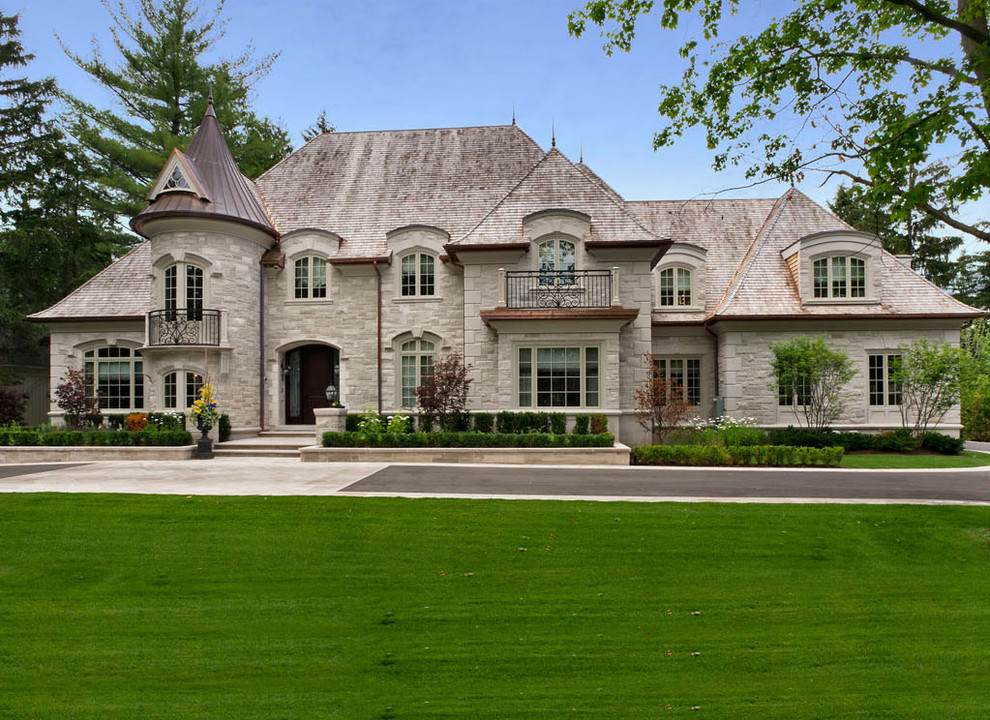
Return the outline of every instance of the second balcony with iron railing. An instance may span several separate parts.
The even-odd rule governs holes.
[[[175,346],[220,346],[226,335],[224,313],[216,309],[190,308],[171,308],[151,311],[147,314],[146,329],[146,345],[162,347]]]
[[[499,270],[499,306],[511,309],[562,309],[607,308],[618,305],[618,268],[606,269],[553,271],[545,270]]]

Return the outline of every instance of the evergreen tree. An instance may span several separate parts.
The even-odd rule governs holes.
[[[301,134],[304,142],[308,142],[323,134],[335,132],[335,128],[332,123],[328,120],[326,110],[323,108],[314,123],[303,130]]]
[[[193,0],[138,0],[133,12],[123,3],[101,0],[110,17],[113,43],[121,58],[116,66],[106,61],[96,40],[90,57],[83,57],[61,44],[71,59],[117,98],[117,108],[102,109],[77,98],[68,98],[77,116],[71,127],[71,132],[92,155],[99,181],[120,217],[130,218],[144,206],[147,189],[175,146],[184,149],[205,113],[208,95],[212,87],[216,113],[240,170],[253,179],[292,152],[288,134],[277,122],[256,115],[251,108],[249,94],[253,84],[267,73],[278,55],[269,55],[256,62],[251,46],[238,57],[205,64],[203,57],[224,35],[222,13],[225,0],[217,0],[211,12]]]
[[[893,254],[911,254],[912,266],[933,283],[946,289],[953,285],[960,268],[949,256],[962,246],[962,237],[935,234],[941,223],[931,216],[911,211],[904,220],[897,220],[890,206],[880,206],[869,201],[864,190],[858,186],[840,186],[829,206],[838,217],[856,229],[877,235],[881,240],[884,249]]]
[[[953,289],[955,297],[963,302],[978,308],[990,309],[990,251],[985,251],[980,253],[972,254],[963,253],[958,260],[959,272]]]

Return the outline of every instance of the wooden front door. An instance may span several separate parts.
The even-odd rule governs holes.
[[[339,381],[334,374],[338,363],[338,351],[331,347],[319,345],[308,345],[288,351],[285,356],[286,379],[285,388],[285,415],[287,424],[315,424],[314,408],[327,407],[326,389],[328,385],[333,384],[339,388]]]

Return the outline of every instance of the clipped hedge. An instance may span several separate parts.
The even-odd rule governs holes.
[[[136,432],[125,430],[72,430],[24,428],[0,428],[0,446],[183,446],[192,444],[192,438],[188,431],[178,429],[160,430],[149,428]]]
[[[323,447],[429,448],[513,448],[613,447],[615,437],[608,433],[596,435],[577,435],[538,433],[423,432],[403,434],[386,434],[363,435],[353,432],[336,433],[327,431],[322,437]]]
[[[773,430],[767,434],[767,444],[812,447],[842,447],[845,451],[912,452],[920,447],[933,452],[945,454],[957,454],[962,451],[964,444],[962,439],[949,437],[935,432],[925,433],[919,440],[907,430],[902,429],[874,434],[855,432],[815,431],[791,427]]]
[[[844,451],[842,447],[828,447],[822,448],[776,445],[743,446],[725,447],[710,445],[642,445],[632,449],[632,465],[645,465],[758,466],[793,466],[798,465],[821,466],[837,466],[841,461]]]

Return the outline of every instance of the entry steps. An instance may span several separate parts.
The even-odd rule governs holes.
[[[303,430],[299,429],[287,430],[283,429],[264,431],[255,437],[238,439],[215,444],[213,452],[216,457],[265,457],[300,458],[299,448],[316,444],[315,435],[315,427]]]

